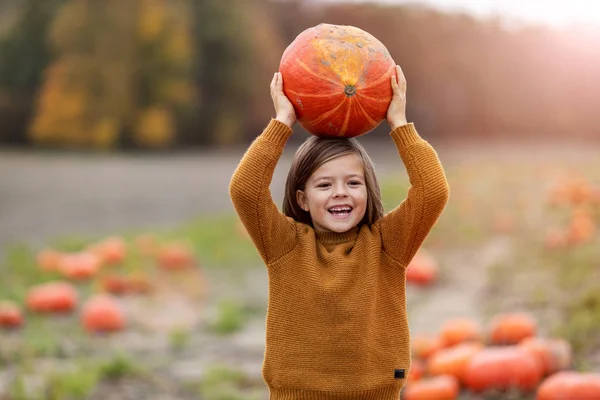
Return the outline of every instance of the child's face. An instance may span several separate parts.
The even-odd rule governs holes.
[[[336,158],[325,163],[310,176],[303,191],[297,190],[297,199],[300,206],[310,214],[315,230],[325,232],[345,232],[356,226],[364,217],[367,205],[367,191],[362,160],[355,153]]]

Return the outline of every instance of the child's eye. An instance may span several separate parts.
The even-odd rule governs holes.
[[[357,186],[363,184],[359,181],[352,181],[348,183],[352,186]]]
[[[320,183],[322,184],[318,184],[317,187],[320,188],[326,188],[330,186],[330,184],[328,183]]]

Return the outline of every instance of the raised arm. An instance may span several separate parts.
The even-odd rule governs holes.
[[[381,221],[382,237],[384,249],[390,256],[405,265],[411,260],[440,216],[448,200],[449,190],[445,174],[434,149],[427,142],[420,138],[412,123],[395,128],[391,135],[397,146],[401,157],[406,167],[410,182],[407,196],[400,205],[383,217]]]
[[[406,81],[400,67],[396,68],[396,76],[392,77],[392,87],[394,95],[388,111],[387,119],[392,131],[390,135],[394,141],[407,171],[411,185],[406,198],[401,204],[382,218],[381,222],[382,238],[384,251],[404,265],[409,263],[437,221],[446,205],[449,194],[449,188],[443,169],[436,153],[429,143],[424,140],[419,136],[412,123],[407,123],[405,114],[406,94]]]
[[[280,96],[283,95],[281,77],[276,74],[271,83],[271,91],[277,115],[247,150],[234,173],[230,182],[229,193],[237,213],[253,241],[265,263],[269,264],[292,249],[295,244],[296,233],[294,221],[281,213],[273,201],[270,186],[276,165],[280,158],[285,144],[292,133],[291,127],[295,121],[295,114],[289,114],[289,110]]]

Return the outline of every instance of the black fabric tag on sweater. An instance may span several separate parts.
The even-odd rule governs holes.
[[[395,369],[394,374],[394,379],[405,379],[405,370],[403,369]]]

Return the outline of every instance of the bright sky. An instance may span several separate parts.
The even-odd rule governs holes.
[[[342,1],[357,2],[408,3],[428,5],[451,11],[466,11],[473,14],[483,16],[500,15],[518,19],[524,22],[543,23],[559,27],[563,27],[579,23],[600,26],[600,2],[596,0],[419,0],[320,0],[327,2],[337,2]]]

